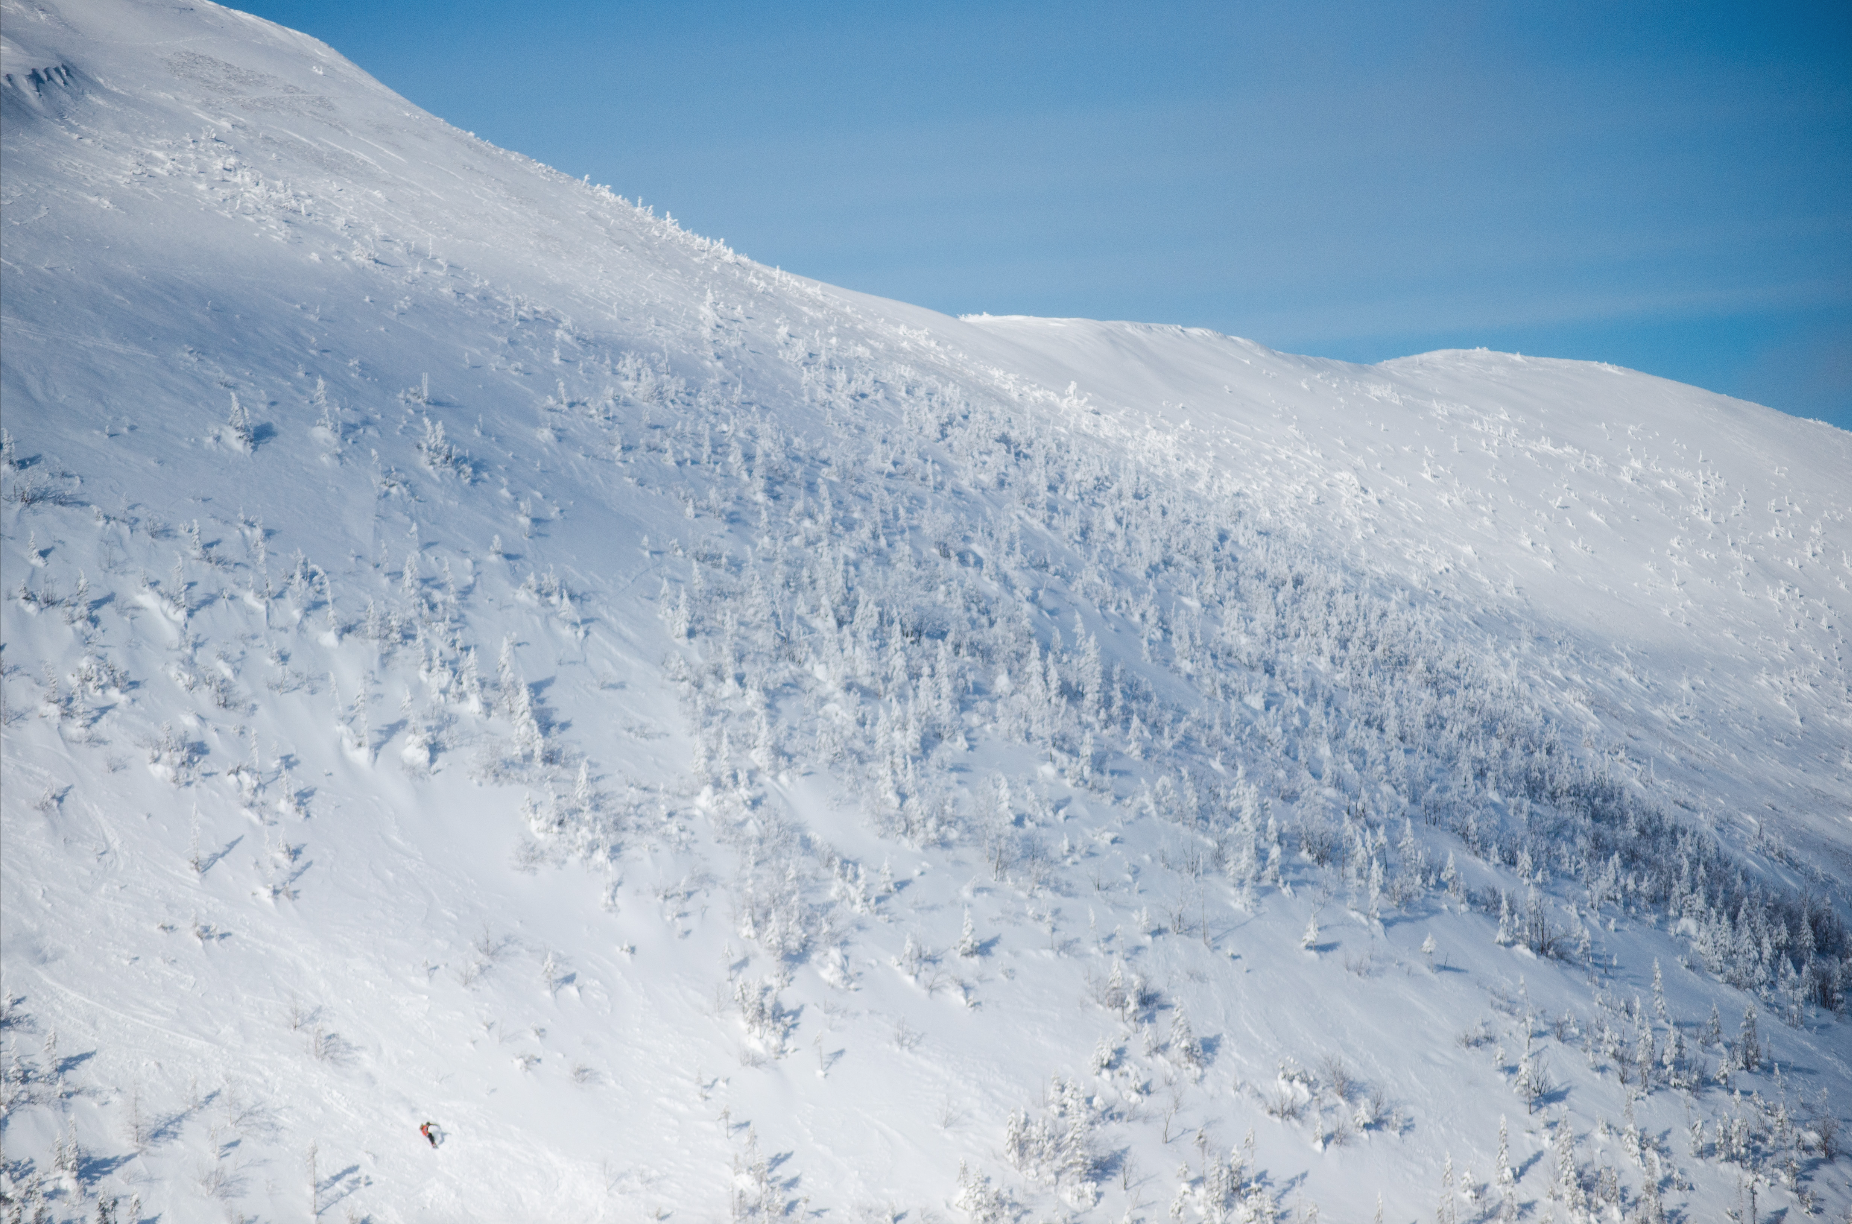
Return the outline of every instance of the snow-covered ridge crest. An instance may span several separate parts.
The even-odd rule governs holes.
[[[1349,367],[1194,330],[1072,320],[951,319],[766,269],[617,196],[471,138],[396,97],[320,43],[225,9],[101,3],[7,8],[7,36],[83,85],[42,106],[7,84],[0,324],[3,735],[5,1192],[63,1217],[338,1213],[374,1219],[919,1217],[1258,1219],[1468,1217],[1707,1214],[1754,1190],[1790,1208],[1846,1210],[1833,1130],[1847,1084],[1844,715],[1845,437],[1627,371],[1473,353]]]

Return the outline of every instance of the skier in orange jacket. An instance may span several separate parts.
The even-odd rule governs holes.
[[[433,1148],[438,1147],[438,1140],[436,1135],[433,1131],[433,1123],[426,1121],[419,1126],[419,1133],[424,1136]]]

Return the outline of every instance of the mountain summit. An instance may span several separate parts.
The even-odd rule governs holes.
[[[1852,1210],[1838,1136],[1852,1093],[1852,751],[1851,435],[1616,367],[1471,351],[1350,366],[1183,327],[939,314],[768,269],[639,205],[446,126],[310,38],[211,4],[4,2],[0,394],[4,395],[0,888],[5,1049],[2,1193],[28,1219],[708,1220],[1667,1220]]]

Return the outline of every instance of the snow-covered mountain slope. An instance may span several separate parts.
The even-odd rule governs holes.
[[[1245,341],[1197,330],[1085,321],[981,317],[973,320],[1004,343],[985,349],[986,358],[1049,386],[1072,386],[1147,428],[1179,432],[1179,443],[1205,453],[1246,492],[1256,512],[1347,568],[1479,609],[1482,626],[1516,653],[1527,630],[1549,638],[1549,690],[1600,739],[1624,745],[1703,810],[1775,829],[1844,867],[1852,814],[1852,672],[1848,672],[1844,620],[1852,595],[1852,436],[1834,428],[1617,367],[1486,352],[1433,353],[1366,368],[1273,353]]]
[[[0,9],[0,385],[5,415],[0,967],[5,987],[5,1193],[68,1220],[117,1197],[141,1219],[1126,1218],[1459,1219],[1712,1216],[1756,1193],[1761,1211],[1852,1208],[1832,1134],[1852,1092],[1848,918],[1847,434],[1622,370],[1467,352],[1348,367],[1195,331],[1071,321],[947,317],[790,277],[424,115],[315,41],[226,9],[103,1]]]

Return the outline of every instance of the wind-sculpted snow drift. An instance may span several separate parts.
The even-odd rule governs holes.
[[[1852,1091],[1847,1022],[1852,699],[1842,618],[1852,571],[1847,434],[1629,371],[1479,352],[1431,354],[1368,368],[1285,355],[1207,332],[1066,320],[952,319],[767,269],[613,194],[482,143],[411,107],[315,41],[225,9],[100,2],[4,6],[4,851],[5,1193],[30,1218],[200,1219],[1296,1219],[1671,1219],[1852,1209],[1836,1131]]]

